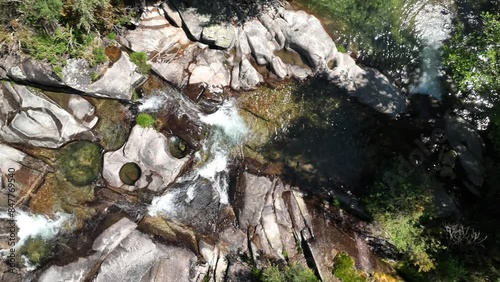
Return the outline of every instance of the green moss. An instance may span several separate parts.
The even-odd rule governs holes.
[[[115,40],[116,38],[116,33],[112,32],[110,32],[107,36],[108,39],[111,40]]]
[[[102,165],[101,160],[101,148],[98,144],[87,142],[75,142],[63,148],[63,155],[60,161],[62,171],[66,179],[76,186],[83,186],[91,184],[98,176]]]
[[[54,66],[52,70],[53,70],[53,74],[54,72],[60,80],[61,79],[63,78],[62,67],[63,66],[57,65],[55,66]]]
[[[138,100],[139,98],[139,96],[136,90],[135,89],[132,91],[132,95],[131,99],[134,101]]]
[[[144,128],[148,127],[152,127],[155,123],[155,119],[151,115],[144,113],[140,113],[136,118],[136,124],[137,124]]]
[[[334,276],[338,278],[342,282],[367,282],[368,280],[362,272],[358,271],[354,268],[354,259],[344,252],[340,252],[334,259],[334,265],[333,272]]]
[[[293,264],[282,269],[275,265],[270,266],[263,270],[260,276],[260,281],[267,282],[315,282],[319,281],[312,270],[304,267],[300,265]]]
[[[96,72],[92,72],[91,75],[91,79],[93,82],[97,80],[99,78],[99,74]]]
[[[93,56],[92,65],[96,64],[100,64],[106,62],[107,58],[107,57],[105,53],[105,49],[100,47],[98,47],[93,49]]]
[[[130,59],[133,63],[137,65],[139,69],[142,74],[147,74],[152,66],[147,63],[147,57],[146,53],[142,51],[143,52],[132,52],[130,55]]]
[[[30,237],[24,244],[21,248],[20,251],[21,254],[26,256],[32,264],[39,265],[45,262],[54,256],[54,243],[40,237],[36,237],[34,238]]]

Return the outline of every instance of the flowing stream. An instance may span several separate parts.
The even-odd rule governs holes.
[[[198,165],[193,171],[177,180],[178,183],[189,183],[185,194],[182,190],[168,190],[164,195],[154,198],[148,212],[153,215],[160,213],[165,213],[169,215],[176,215],[176,204],[183,201],[190,202],[196,197],[199,186],[196,184],[202,179],[208,180],[217,192],[220,204],[229,204],[229,199],[228,195],[229,177],[227,167],[233,154],[240,152],[240,147],[244,138],[248,133],[248,129],[243,120],[240,116],[234,100],[228,100],[214,113],[200,116],[201,121],[212,128],[208,138],[204,141],[202,150],[196,153],[195,157],[198,161]]]

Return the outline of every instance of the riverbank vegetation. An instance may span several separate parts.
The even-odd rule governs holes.
[[[131,8],[127,8],[121,1],[99,0],[88,1],[84,0],[30,0],[24,1],[0,0],[0,52],[5,53],[19,52],[31,55],[38,60],[45,61],[52,65],[55,74],[61,77],[63,64],[68,58],[83,59],[88,61],[91,67],[106,61],[103,42],[100,36],[112,32],[116,26],[126,24],[132,20],[134,12]]]

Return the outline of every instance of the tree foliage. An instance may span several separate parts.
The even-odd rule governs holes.
[[[277,265],[270,266],[263,270],[261,276],[260,280],[263,282],[317,282],[319,281],[312,270],[308,268],[304,268],[303,266],[294,264],[295,265],[286,266],[282,271]]]
[[[450,69],[453,79],[457,86],[459,91],[464,95],[476,94],[491,99],[496,100],[500,89],[500,80],[497,79],[500,74],[500,14],[482,13],[483,27],[482,31],[465,34],[463,25],[459,25],[449,43],[443,47],[444,51],[443,60],[444,66]]]
[[[432,254],[440,248],[440,244],[438,240],[428,235],[422,225],[422,222],[433,217],[433,180],[423,172],[416,172],[408,178],[400,176],[396,173],[392,173],[397,179],[396,184],[390,187],[380,180],[375,183],[370,196],[366,202],[366,208],[380,226],[383,231],[384,236],[395,246],[397,250],[404,254],[405,259],[410,263],[418,267],[420,271],[425,272],[429,271],[435,267]],[[394,168],[388,171],[398,171]]]
[[[365,275],[361,272],[356,270],[354,266],[354,259],[344,252],[340,252],[334,259],[334,265],[333,272],[334,276],[338,278],[342,282],[367,282],[368,280]]]

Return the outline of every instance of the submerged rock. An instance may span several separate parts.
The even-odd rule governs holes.
[[[134,185],[136,181],[140,178],[141,174],[141,170],[139,166],[135,163],[131,162],[125,164],[120,168],[119,175],[120,179],[124,184],[129,185]]]
[[[102,167],[101,154],[102,149],[98,144],[85,142],[76,142],[68,145],[64,147],[62,153],[63,157],[59,161],[61,162],[60,166],[64,175],[68,181],[77,186],[83,186],[88,185],[95,181],[99,175]]]
[[[91,140],[97,139],[89,126],[95,125],[95,119],[91,124],[81,120],[62,108],[46,96],[34,90],[24,86],[3,82],[0,86],[0,100],[5,106],[0,109],[0,139],[6,142],[18,143],[47,148],[57,148],[69,141],[76,139]],[[78,117],[82,116],[77,113]]]
[[[148,188],[149,190],[158,191],[165,187],[174,181],[189,158],[178,159],[172,156],[168,149],[168,139],[162,134],[151,128],[143,128],[138,125],[134,126],[126,143],[117,151],[105,153],[104,160],[103,177],[112,187],[120,187],[129,190]],[[136,182],[132,185],[123,182],[120,178],[120,171],[123,165],[132,162],[137,164],[142,172]]]

